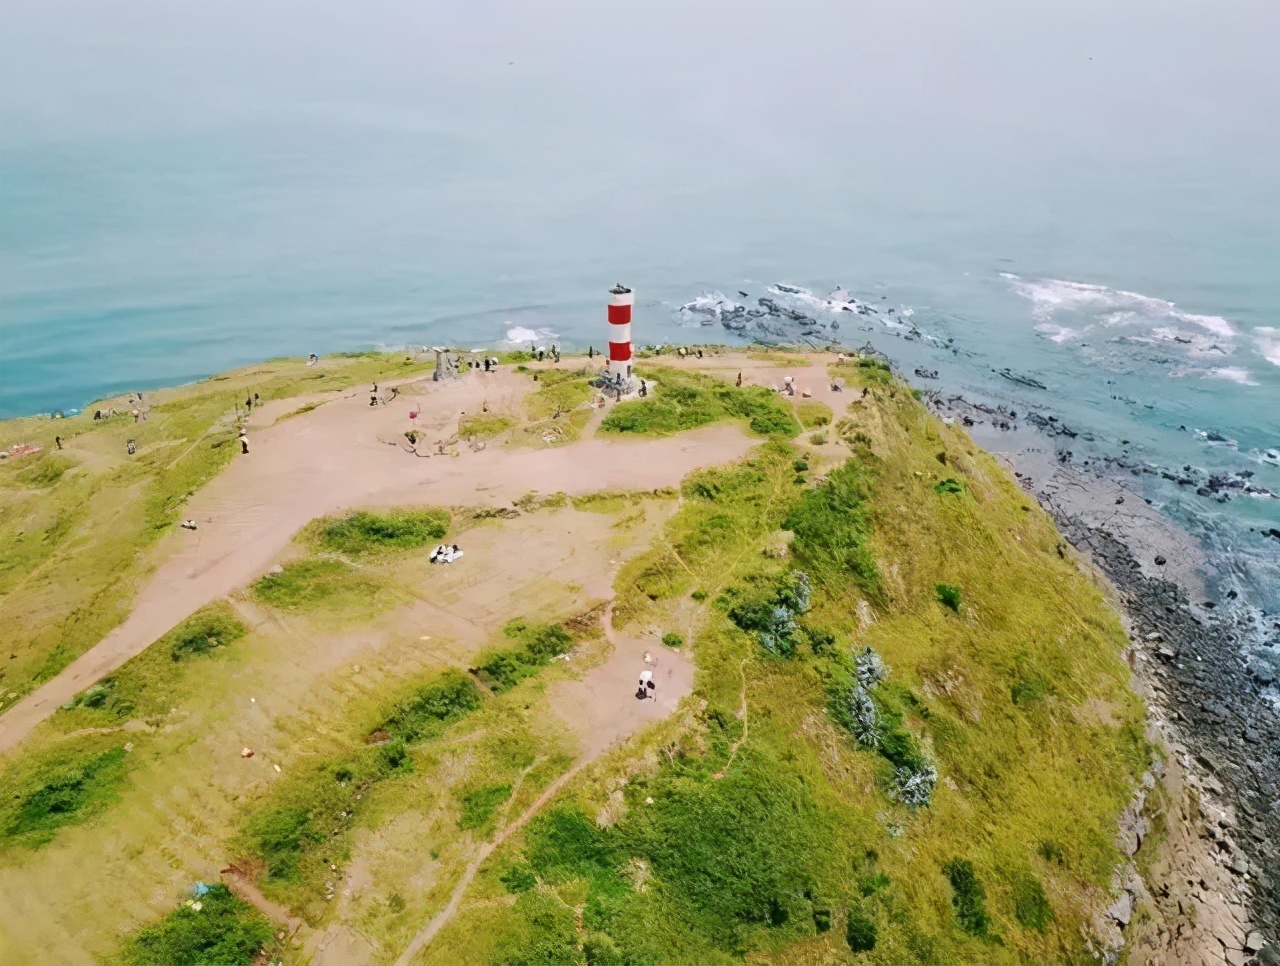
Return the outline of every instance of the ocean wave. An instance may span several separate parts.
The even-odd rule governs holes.
[[[1260,327],[1253,330],[1253,336],[1259,351],[1267,361],[1280,367],[1280,330],[1272,327]]]
[[[1168,375],[1172,377],[1180,377],[1191,376],[1206,379],[1221,379],[1231,381],[1240,385],[1253,386],[1258,385],[1248,370],[1241,367],[1217,367],[1207,368],[1187,366],[1171,369]]]
[[[683,321],[693,321],[716,320],[721,319],[725,314],[740,311],[746,307],[718,291],[712,291],[701,295],[694,299],[680,306],[679,313]]]
[[[1036,330],[1047,337],[1051,341],[1060,344],[1077,337],[1078,333],[1072,328],[1058,325],[1053,323],[1043,323],[1036,326]]]
[[[518,345],[559,338],[557,333],[547,328],[531,329],[517,325],[506,330],[505,343],[513,345]]]
[[[1086,316],[1091,324],[1112,328],[1131,326],[1175,328],[1193,332],[1199,330],[1223,340],[1230,340],[1238,334],[1235,324],[1220,316],[1189,312],[1179,309],[1174,302],[1097,284],[1057,279],[1027,279],[1012,273],[1000,273],[1001,277],[1010,282],[1015,292],[1032,303],[1032,318],[1042,324],[1058,321],[1063,314]]]

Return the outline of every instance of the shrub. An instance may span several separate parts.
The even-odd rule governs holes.
[[[959,610],[962,598],[962,593],[960,588],[956,586],[943,583],[939,583],[935,587],[937,599],[943,605],[956,612]]]
[[[810,444],[819,446],[827,444],[828,439],[827,434],[823,432],[815,432],[808,437]]]
[[[974,936],[983,937],[988,934],[990,923],[985,907],[985,892],[977,878],[972,865],[968,860],[956,858],[946,863],[943,868],[953,890],[952,901],[958,923],[964,931]]]
[[[809,468],[809,463],[804,458],[798,458],[793,461],[793,469],[798,473],[806,472]]]
[[[727,615],[740,629],[754,634],[760,645],[774,656],[787,657],[794,655],[796,646],[795,636],[799,629],[796,618],[809,610],[811,598],[811,589],[807,574],[794,570],[773,581],[757,581],[744,588],[732,588],[722,599],[728,604]]]
[[[953,478],[947,478],[934,485],[934,491],[939,494],[956,494],[963,493],[965,489],[964,484]]]
[[[412,742],[439,733],[449,723],[479,708],[482,700],[480,692],[466,675],[456,670],[448,670],[438,679],[419,690],[412,698],[401,704],[382,726],[382,730],[406,742]]]
[[[424,546],[433,541],[443,538],[450,524],[449,514],[443,510],[432,509],[419,511],[410,510],[381,513],[358,511],[324,526],[320,532],[320,542],[328,549],[344,553],[363,554],[386,549],[410,549]]]
[[[214,605],[193,615],[177,627],[166,636],[172,659],[177,662],[196,655],[205,654],[220,646],[229,645],[249,633],[247,627],[225,606]]]
[[[856,740],[864,746],[873,749],[879,749],[881,741],[881,733],[878,709],[868,690],[860,684],[855,684],[849,693],[847,701],[847,712],[851,730]]]
[[[869,918],[857,907],[849,909],[846,925],[846,942],[854,953],[871,951],[875,948],[877,939],[877,931],[875,922]]]
[[[1044,932],[1053,917],[1052,911],[1039,881],[1029,874],[1024,874],[1015,879],[1013,893],[1015,919],[1025,928]]]
[[[873,688],[887,677],[890,670],[875,650],[868,645],[855,658],[856,675],[860,684],[865,688]]]
[[[684,641],[683,636],[675,632],[668,632],[662,636],[661,641],[666,647],[677,648],[683,646]]]
[[[158,963],[186,966],[190,964],[224,964],[231,966],[247,965],[257,960],[259,954],[273,939],[273,927],[269,921],[221,883],[212,885],[198,900],[202,906],[198,911],[191,905],[182,905],[157,922],[143,929],[124,945],[121,958],[129,966],[151,966]]]
[[[932,795],[937,783],[937,773],[935,768],[926,762],[915,766],[901,766],[894,772],[899,798],[905,805],[915,808],[928,806],[931,802]]]
[[[867,497],[861,472],[851,459],[833,471],[822,485],[804,493],[788,515],[782,526],[795,534],[791,548],[797,557],[811,566],[819,580],[842,580],[848,574],[866,586],[878,581],[878,572],[867,542],[871,524],[866,507]]]

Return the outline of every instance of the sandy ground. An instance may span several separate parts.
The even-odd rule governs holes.
[[[367,391],[354,391],[301,415],[278,421],[303,403],[298,398],[262,407],[250,421],[250,455],[236,458],[231,467],[191,499],[186,515],[199,523],[198,531],[172,533],[156,551],[164,559],[139,595],[128,619],[56,677],[20,701],[0,719],[0,754],[19,744],[39,722],[86,687],[112,672],[198,608],[247,584],[266,571],[300,528],[316,517],[359,506],[432,505],[506,505],[530,491],[581,494],[610,489],[646,489],[677,485],[691,470],[730,461],[743,455],[753,443],[736,425],[719,425],[665,439],[613,440],[590,438],[549,450],[496,445],[475,453],[463,446],[459,456],[416,457],[397,445],[406,429],[416,428],[432,441],[453,436],[461,413],[478,411],[486,400],[495,408],[514,405],[534,384],[524,376],[506,372],[494,374],[473,373],[455,382],[419,384],[421,394],[403,394],[385,406],[369,407]],[[407,416],[413,406],[422,409],[416,421]]]

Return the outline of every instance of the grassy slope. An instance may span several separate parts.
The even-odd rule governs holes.
[[[1116,819],[1145,760],[1140,704],[1128,688],[1121,627],[1096,588],[1056,553],[1058,538],[1050,522],[962,433],[946,430],[879,369],[850,366],[835,374],[872,394],[837,425],[866,479],[878,580],[816,570],[813,608],[804,622],[833,633],[839,649],[871,644],[891,667],[889,697],[920,750],[941,774],[931,805],[913,810],[896,801],[889,762],[857,744],[828,714],[824,658],[802,644],[793,660],[775,659],[713,607],[693,639],[700,671],[694,711],[602,765],[490,862],[473,889],[473,911],[462,913],[428,950],[427,961],[711,962],[748,956],[890,962],[1077,961],[1089,958],[1080,931],[1120,857],[1113,844]],[[619,620],[659,620],[690,593],[707,600],[786,566],[765,553],[800,490],[788,448],[771,443],[744,468],[697,475],[663,545],[631,565],[619,580]],[[955,613],[936,601],[937,583],[959,585],[964,601]],[[935,492],[935,484],[948,477],[964,481],[964,493]],[[745,695],[749,733],[743,737],[740,687]],[[485,903],[510,893],[515,904]]]
[[[850,943],[875,946],[858,957],[875,961],[1066,961],[1086,958],[1078,927],[1115,865],[1114,820],[1144,759],[1138,702],[1127,689],[1120,627],[1095,588],[1057,555],[1052,525],[962,433],[942,428],[877,366],[832,367],[849,389],[872,388],[828,432],[848,443],[865,486],[877,577],[858,579],[812,558],[801,563],[816,583],[808,624],[831,633],[840,653],[870,643],[891,666],[889,697],[900,725],[942,776],[929,808],[911,810],[896,801],[886,758],[862,748],[827,713],[832,659],[803,642],[789,661],[770,656],[713,604],[726,592],[773,580],[793,563],[776,555],[780,528],[805,491],[833,466],[824,456],[774,441],[742,465],[694,474],[666,540],[622,571],[614,620],[686,629],[699,665],[696,701],[580,778],[567,796],[489,861],[461,914],[428,950],[430,961],[618,961],[722,961],[753,953],[788,959],[851,958]],[[389,745],[365,746],[364,738],[381,723],[390,733],[428,681],[406,683],[403,696],[340,711],[313,764],[246,809],[242,854],[263,859],[263,887],[314,921],[325,918],[324,864],[348,856],[352,834],[411,809],[439,815],[430,850],[448,861],[471,835],[487,836],[567,765],[567,758],[529,725],[543,686],[521,671],[503,693],[425,733],[395,735]],[[199,679],[200,663],[240,647],[233,614],[221,604],[193,618],[114,675],[105,689],[63,712],[3,777],[23,792],[0,815],[3,844],[37,847],[65,824],[99,814],[128,776],[125,737],[146,748],[146,733],[79,733],[134,719],[151,725]],[[394,520],[321,521],[303,534],[304,564],[324,566],[252,592],[270,606],[368,613],[399,595],[378,559],[388,548],[429,544],[442,523],[438,516],[401,514]],[[393,896],[366,932],[395,950],[448,895],[443,881],[421,896]],[[311,854],[308,831],[286,821],[313,806],[352,813],[325,833],[333,847]],[[19,466],[0,492],[19,501],[64,467],[53,460]],[[475,749],[480,765],[463,787],[436,785],[458,742]],[[271,852],[298,852],[297,874],[270,876]],[[960,587],[963,601],[954,614],[935,599],[940,582]],[[95,493],[117,493],[109,476]],[[142,482],[161,493],[162,474]]]
[[[148,567],[141,554],[178,521],[184,500],[228,464],[234,453],[235,411],[249,392],[258,392],[262,401],[343,388],[389,375],[417,371],[399,356],[360,354],[326,359],[315,369],[299,361],[277,361],[219,376],[185,388],[148,393],[149,419],[137,424],[127,415],[95,423],[91,412],[66,420],[14,420],[0,424],[0,441],[43,443],[44,453],[0,463],[0,642],[5,650],[0,668],[0,713],[18,697],[54,675],[123,620]],[[71,451],[55,452],[54,435],[71,442]],[[139,453],[126,459],[125,442],[136,438]]]

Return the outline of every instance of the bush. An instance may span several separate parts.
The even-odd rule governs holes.
[[[846,925],[846,942],[854,953],[871,951],[875,948],[877,939],[877,931],[875,922],[869,918],[857,907],[849,909]]]
[[[230,644],[248,634],[248,629],[230,610],[226,605],[214,605],[194,614],[168,634],[164,640],[169,644],[171,656],[174,661],[180,661],[190,657],[207,653],[218,647]]]
[[[964,484],[952,478],[947,478],[934,485],[934,492],[940,494],[959,494],[964,492],[965,488]]]
[[[675,632],[668,632],[662,636],[661,642],[666,646],[673,648],[680,648],[684,642],[683,636]]]
[[[958,923],[965,932],[978,937],[985,937],[988,933],[990,921],[985,908],[985,893],[975,874],[972,864],[968,860],[956,858],[946,863],[943,868],[953,890],[952,902]]]
[[[727,615],[740,629],[753,634],[764,649],[775,656],[790,657],[795,654],[796,644],[795,636],[800,629],[795,619],[807,612],[810,606],[811,590],[807,574],[795,570],[774,580],[757,580],[742,588],[731,588],[721,599],[727,606]]]
[[[827,434],[823,432],[815,432],[808,437],[810,444],[819,446],[827,443],[828,439]]]
[[[438,679],[419,690],[412,698],[398,706],[381,728],[390,734],[408,743],[439,733],[448,724],[479,708],[482,700],[480,693],[468,676],[458,670],[448,670]]]
[[[1014,909],[1015,917],[1021,926],[1043,933],[1054,916],[1039,880],[1028,874],[1022,874],[1015,880],[1013,889]]]
[[[180,906],[158,922],[145,928],[125,944],[121,957],[124,963],[137,966],[203,964],[226,964],[230,966],[246,966],[256,960],[259,954],[273,939],[273,927],[267,919],[221,884],[213,884],[198,900],[202,906],[198,911],[189,905]]]
[[[958,612],[962,599],[962,593],[960,588],[956,586],[942,583],[939,583],[936,587],[936,595],[939,602],[953,611]]]
[[[878,580],[878,572],[867,542],[871,524],[866,507],[867,497],[861,472],[851,459],[833,471],[821,486],[805,492],[786,518],[783,526],[795,534],[791,550],[812,568],[819,580],[842,580],[850,574],[862,585],[874,585]]]
[[[450,523],[449,514],[442,510],[431,509],[420,511],[398,511],[384,514],[365,511],[357,511],[340,520],[329,523],[320,530],[320,542],[328,549],[342,553],[363,554],[386,549],[410,549],[424,546],[445,536]]]

